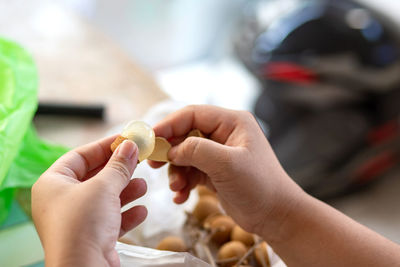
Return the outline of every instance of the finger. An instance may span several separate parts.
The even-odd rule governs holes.
[[[230,134],[233,130],[237,121],[237,116],[238,112],[236,111],[225,109],[219,107],[204,105],[200,105],[198,106],[188,106],[169,115],[155,126],[154,129],[156,136],[161,136],[167,139],[174,137],[186,136],[189,131],[193,129],[198,129],[202,132],[210,136],[210,138],[220,143],[225,143]]]
[[[176,192],[181,190],[186,187],[187,183],[188,185],[188,180],[193,179],[197,179],[198,183],[205,184],[207,181],[207,175],[199,170],[195,168],[191,167],[183,167],[170,164],[168,175],[169,175],[169,185],[171,190]]]
[[[185,187],[176,193],[174,199],[173,199],[176,204],[181,204],[185,202],[189,197],[191,190],[197,186],[201,181],[202,176],[198,175],[199,172],[195,172],[193,168],[192,170],[189,174],[189,177],[191,178],[187,178],[187,183]]]
[[[150,167],[155,168],[159,168],[165,165],[167,163],[163,162],[159,162],[151,160],[147,160],[147,164],[148,163]]]
[[[173,191],[177,191],[181,190],[187,185],[187,181],[186,176],[187,178],[188,167],[182,167],[170,164],[168,170],[169,185],[171,190]]]
[[[177,204],[181,204],[185,202],[189,197],[190,193],[191,190],[186,189],[181,191],[180,191],[176,193],[173,199],[173,201]]]
[[[138,156],[138,149],[137,145],[133,142],[129,140],[124,140],[118,147],[114,152],[112,156],[104,168],[96,175],[95,179],[101,179],[107,183],[115,189],[115,193],[119,196],[123,190],[129,183],[130,179],[137,164]]]
[[[186,133],[184,136],[175,136],[168,139],[168,142],[173,146],[174,146],[184,141],[187,137]]]
[[[110,158],[112,152],[109,147],[116,137],[116,135],[114,135],[92,143],[79,147],[67,153],[61,157],[50,167],[49,171],[52,171],[75,178],[76,179],[80,180],[85,177],[87,173],[95,169],[100,166],[104,165],[106,161]]]
[[[131,230],[137,226],[144,221],[147,216],[147,211],[146,207],[142,206],[135,206],[130,209],[122,213],[122,217],[120,233],[119,235],[120,237],[124,235],[127,232]]]
[[[193,137],[188,137],[185,141],[178,145],[171,148],[167,156],[174,165],[183,166],[192,166],[202,171],[208,175],[215,173],[218,173],[223,169],[230,167],[232,161],[231,159],[233,147],[226,146],[205,138]]]
[[[132,179],[122,192],[120,196],[121,202],[121,207],[141,197],[146,193],[147,189],[147,185],[144,179],[140,178],[134,178],[136,179]]]

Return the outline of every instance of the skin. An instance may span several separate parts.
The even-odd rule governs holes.
[[[136,206],[121,214],[121,207],[145,194],[147,188],[143,179],[136,179],[130,180],[137,163],[138,151],[137,147],[132,141],[124,141],[111,156],[110,145],[117,136],[113,136],[108,138],[86,145],[69,152],[56,161],[37,181],[32,188],[32,213],[34,222],[44,248],[46,266],[119,266],[120,264],[118,256],[114,248],[116,242],[119,237],[142,222],[148,213],[144,206]]]
[[[216,192],[226,212],[245,230],[259,235],[267,241],[285,262],[289,266],[400,266],[400,246],[359,224],[333,208],[305,193],[286,173],[281,166],[263,133],[253,116],[248,112],[228,110],[211,106],[189,106],[170,115],[155,126],[156,136],[162,136],[174,142],[175,146],[169,152],[169,159],[174,166],[170,169],[170,188],[177,193],[173,201],[180,203],[186,201],[191,190],[198,184],[205,184]],[[195,137],[183,138],[192,129],[198,129],[210,139]],[[150,165],[156,168],[162,164],[150,161]]]
[[[289,266],[400,266],[400,247],[347,217],[338,211],[308,195],[286,174],[253,116],[248,112],[228,110],[211,106],[189,106],[170,115],[155,126],[155,135],[165,137],[174,145],[169,152],[168,156],[172,164],[169,169],[170,189],[176,192],[174,200],[178,204],[186,201],[192,189],[198,184],[204,184],[215,191],[226,212],[245,230],[257,234],[267,241]],[[139,223],[146,217],[145,207],[135,207],[121,215],[120,207],[144,194],[146,187],[142,180],[128,180],[136,165],[137,149],[133,142],[124,143],[124,155],[120,155],[121,145],[110,159],[109,145],[115,137],[111,137],[100,142],[79,148],[59,159],[38,181],[32,189],[32,209],[34,221],[44,246],[47,266],[118,266],[119,262],[113,246],[119,236]],[[184,139],[191,129],[198,129],[209,138],[192,137]],[[157,168],[163,164],[149,161],[150,166]]]

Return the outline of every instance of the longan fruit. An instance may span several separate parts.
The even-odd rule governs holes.
[[[197,191],[200,198],[204,196],[211,196],[215,197],[216,195],[216,193],[208,188],[207,186],[203,185],[198,185],[197,187]]]
[[[264,262],[266,266],[270,266],[269,258],[267,248],[267,243],[265,242],[263,242],[255,248],[254,253],[255,258],[257,262],[260,266],[264,266],[263,262]]]
[[[246,253],[247,249],[245,245],[239,241],[231,241],[226,243],[219,249],[218,254],[217,256],[219,260],[223,260],[232,258],[236,258],[238,260],[234,261],[233,261],[225,265],[231,266],[235,265],[239,259],[243,257]]]
[[[138,159],[140,162],[142,161],[152,154],[155,144],[155,135],[154,131],[151,126],[142,121],[138,121],[134,120],[129,122],[123,130],[120,136],[117,137],[111,145],[111,150],[113,151],[125,140],[129,140],[133,141],[137,145],[139,152]]]
[[[168,236],[166,237],[160,241],[156,248],[156,249],[161,250],[171,251],[178,252],[183,252],[187,251],[187,248],[184,242],[180,237],[174,236]]]
[[[217,213],[211,214],[204,219],[203,224],[203,228],[208,229],[209,229],[211,224],[218,216],[222,215],[223,214],[219,212]]]
[[[212,234],[211,238],[215,243],[220,244],[224,243],[228,241],[229,241],[232,230],[234,228],[235,224],[235,223],[232,218],[226,215],[218,215],[216,216],[211,218],[210,222],[207,225],[205,222],[204,227],[207,229],[211,230]]]
[[[219,203],[217,199],[214,197],[209,196],[205,196],[201,198],[200,198],[193,211],[193,214],[196,219],[201,223],[211,214],[220,213]]]
[[[231,240],[234,240],[239,241],[246,245],[247,246],[252,246],[254,243],[254,237],[252,233],[247,232],[240,227],[241,226],[236,225],[233,229],[231,233]]]

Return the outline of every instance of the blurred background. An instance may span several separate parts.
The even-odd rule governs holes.
[[[286,170],[305,190],[329,203],[356,220],[396,242],[400,242],[400,208],[397,204],[400,200],[400,29],[399,2],[394,0],[221,0],[217,1],[173,0],[125,0],[117,1],[95,0],[16,0],[10,1],[0,0],[0,36],[17,42],[33,54],[39,73],[39,108],[34,120],[39,136],[51,142],[74,147],[101,137],[130,120],[143,118],[150,111],[168,109],[189,104],[210,104],[235,109],[245,109],[254,113]],[[42,266],[43,254],[33,228],[16,203],[11,215],[21,219],[0,228],[0,260],[9,259],[1,266]]]

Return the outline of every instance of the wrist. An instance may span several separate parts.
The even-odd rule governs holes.
[[[310,196],[302,190],[299,186],[295,185],[291,189],[285,188],[285,194],[279,194],[276,203],[265,216],[262,224],[257,229],[256,233],[270,244],[285,242],[297,231],[298,231],[299,221],[301,217],[301,213],[307,212],[306,204]]]
[[[101,249],[93,246],[82,244],[78,246],[74,246],[73,244],[66,242],[59,242],[55,245],[45,247],[45,260],[46,266],[51,267],[81,266],[108,266],[108,264]]]

